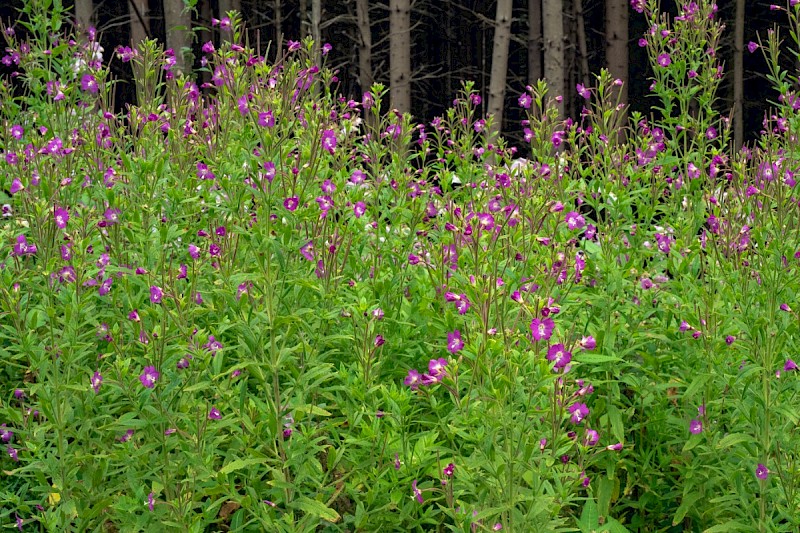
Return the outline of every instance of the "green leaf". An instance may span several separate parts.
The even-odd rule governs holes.
[[[219,472],[222,474],[227,474],[240,469],[253,465],[258,464],[262,464],[265,460],[261,458],[252,458],[250,459],[238,459],[231,462],[222,467]]]
[[[739,522],[731,520],[723,524],[719,524],[705,530],[703,533],[724,533],[734,531],[748,531],[752,529],[752,526],[747,526]]]
[[[606,355],[583,352],[575,356],[575,360],[581,363],[588,364],[598,364],[621,361],[622,359],[618,357]]]
[[[752,436],[740,433],[734,433],[726,436],[720,440],[717,444],[717,448],[723,449],[728,448],[740,443],[745,442],[750,442],[754,440]]]
[[[340,515],[334,510],[328,507],[323,503],[304,496],[301,496],[291,503],[291,507],[292,507],[305,512],[311,515],[334,523],[340,520]]]

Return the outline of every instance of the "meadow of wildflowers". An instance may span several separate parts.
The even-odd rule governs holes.
[[[681,4],[678,17],[662,16],[653,2],[631,3],[652,25],[640,42],[652,59],[653,117],[626,114],[607,72],[579,91],[585,102],[581,116],[560,120],[544,82],[519,96],[530,157],[521,161],[501,139],[491,138],[472,84],[466,83],[447,114],[423,126],[386,109],[386,90],[378,84],[356,101],[337,95],[335,74],[312,62],[316,44],[290,41],[272,62],[245,44],[237,16],[221,21],[229,40],[202,46],[206,83],[173,71],[174,54],[151,40],[102,58],[93,31],[71,33],[59,11],[31,1],[14,26],[1,28],[8,45],[2,61],[16,70],[0,87],[0,175],[4,188],[0,259],[0,524],[25,531],[709,531],[798,531],[800,527],[800,384],[798,380],[800,223],[797,75],[780,69],[780,36],[771,33],[749,48],[771,64],[776,97],[757,143],[740,151],[731,150],[730,123],[715,99],[724,72],[714,53],[722,31],[709,0]],[[107,60],[131,63],[138,105],[114,114]],[[783,8],[797,28],[798,1]]]

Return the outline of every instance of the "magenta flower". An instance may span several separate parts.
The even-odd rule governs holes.
[[[564,367],[570,363],[572,354],[567,350],[563,344],[559,343],[550,346],[546,356],[547,360],[554,361],[554,368],[559,369]]]
[[[14,124],[16,125],[12,125],[10,129],[10,133],[13,138],[17,140],[21,140],[23,136],[24,132],[24,128],[20,125],[18,124]]]
[[[108,208],[104,213],[105,225],[110,226],[119,223],[119,216],[122,212],[118,209],[114,208]]]
[[[571,422],[574,424],[578,424],[582,422],[589,414],[589,410],[585,403],[576,403],[569,407],[568,411],[571,416]]]
[[[162,301],[164,295],[163,291],[160,287],[156,286],[150,286],[150,299],[153,304],[160,304]]]
[[[415,498],[417,502],[421,504],[424,503],[424,499],[422,495],[422,491],[417,487],[417,481],[416,479],[412,481],[412,486],[413,498]]]
[[[606,447],[607,450],[612,451],[620,451],[623,447],[622,443],[615,443],[617,444],[613,444]]]
[[[20,179],[16,178],[15,177],[12,181],[9,191],[9,192],[12,196],[19,192],[25,188]]]
[[[309,240],[307,243],[301,246],[299,250],[305,259],[309,261],[314,261],[314,255],[313,242]]]
[[[565,220],[569,229],[582,229],[585,225],[585,220],[583,216],[579,213],[575,211],[570,211],[565,215]]]
[[[757,466],[755,473],[756,477],[761,480],[766,480],[769,474],[769,470],[767,468],[764,464],[759,463]]]
[[[657,62],[659,66],[664,67],[668,67],[671,63],[671,58],[669,53],[661,53],[657,58]]]
[[[99,371],[96,371],[93,375],[91,379],[91,385],[94,390],[95,393],[99,393],[100,388],[103,380],[103,378]]]
[[[689,428],[691,433],[696,435],[702,433],[703,429],[703,426],[701,421],[697,419],[692,419],[694,420],[691,420]]]
[[[785,372],[791,371],[794,370],[794,371],[798,370],[798,365],[791,359],[787,359],[785,363],[783,368]]]
[[[353,209],[355,217],[359,218],[365,214],[366,209],[366,205],[363,201],[359,201],[354,204],[354,205]]]
[[[544,319],[536,318],[533,319],[530,326],[534,340],[536,341],[545,340],[549,340],[552,335],[554,327],[554,323],[553,319],[548,317]]]
[[[196,167],[197,171],[196,172],[197,178],[203,180],[215,180],[215,174],[211,171],[205,163],[201,162],[197,162]]]
[[[94,94],[98,93],[99,87],[96,80],[92,74],[86,74],[82,76],[80,84],[82,90]]]
[[[591,96],[591,93],[589,89],[584,86],[584,85],[579,83],[576,86],[577,93],[583,98],[587,100],[589,100]]]
[[[532,97],[528,93],[524,93],[519,97],[518,102],[519,106],[525,109],[529,109],[532,103]]]
[[[322,148],[329,152],[331,154],[333,154],[336,147],[337,143],[336,135],[334,131],[329,129],[322,132],[321,140]]]
[[[582,338],[579,343],[582,349],[587,350],[593,350],[596,346],[596,340],[590,335]]]
[[[269,111],[259,113],[258,118],[258,125],[262,127],[271,128],[275,126],[275,119],[273,113]]]
[[[759,47],[758,43],[756,43],[752,41],[750,41],[747,46],[748,50],[751,54],[755,52]]]
[[[448,351],[454,354],[461,350],[464,346],[464,343],[462,339],[461,334],[459,330],[456,330],[451,333],[448,333],[448,337],[447,346]]]
[[[7,429],[5,422],[4,424],[0,425],[0,440],[4,443],[9,443],[13,436],[13,431]]]
[[[298,197],[294,196],[295,197],[290,197],[285,199],[283,203],[285,209],[292,212],[296,210],[299,204],[299,200]]]
[[[147,503],[148,509],[152,512],[154,509],[155,500],[153,491],[152,493],[151,491],[148,495]]]
[[[61,207],[57,207],[54,211],[54,219],[57,227],[61,229],[65,229],[69,220],[69,213],[65,208]]]
[[[143,371],[139,378],[143,386],[147,388],[153,389],[160,376],[160,374],[154,366],[146,366]]]
[[[207,343],[203,345],[203,348],[209,351],[212,357],[216,355],[219,350],[223,349],[223,345],[217,340],[216,340],[214,335],[209,335]]]
[[[433,359],[429,361],[428,373],[423,376],[422,380],[424,385],[429,385],[440,382],[446,375],[446,366],[448,365],[448,361],[442,357],[438,359]]]
[[[454,472],[455,465],[453,463],[449,463],[443,470],[443,475],[446,477],[452,477]]]
[[[404,385],[409,386],[413,390],[417,390],[422,380],[422,375],[415,369],[410,369],[407,376],[404,380]]]
[[[7,452],[9,456],[13,461],[17,462],[19,461],[18,457],[18,453],[16,449],[10,446],[7,447]]]
[[[220,420],[221,418],[221,413],[218,409],[217,407],[212,407],[209,412],[208,415],[208,419],[211,420]]]

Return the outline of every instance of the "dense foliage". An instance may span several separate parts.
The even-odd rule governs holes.
[[[113,60],[132,63],[139,104],[120,116],[109,111],[112,84],[92,34],[62,36],[60,13],[45,1],[29,3],[19,23],[31,37],[23,42],[7,27],[7,61],[15,64],[25,95],[13,95],[11,79],[2,83],[1,176],[9,197],[3,209],[0,307],[0,434],[0,519],[5,526],[53,531],[394,531],[796,531],[800,525],[800,456],[797,364],[800,245],[796,77],[778,68],[780,38],[770,33],[762,44],[779,98],[757,146],[732,154],[728,121],[712,107],[722,71],[713,52],[721,31],[709,1],[687,3],[671,21],[650,4],[633,2],[652,25],[643,42],[653,61],[654,118],[627,113],[615,97],[616,81],[601,73],[594,87],[579,87],[587,106],[577,119],[560,120],[544,82],[519,96],[532,156],[524,161],[487,133],[487,120],[474,112],[479,99],[468,82],[446,115],[426,126],[384,109],[385,88],[376,85],[357,103],[336,96],[334,74],[313,63],[315,44],[290,41],[279,62],[269,64],[241,41],[237,17],[217,21],[231,36],[223,46],[204,45],[207,84],[173,72],[173,53],[154,42],[117,50]],[[786,12],[796,27],[799,8],[794,0]]]

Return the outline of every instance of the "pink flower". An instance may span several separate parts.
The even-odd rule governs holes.
[[[448,334],[447,350],[454,354],[461,350],[464,346],[464,343],[462,339],[461,334],[459,330],[456,330]]]
[[[528,93],[524,93],[519,97],[518,102],[519,106],[525,109],[529,109],[531,105],[532,101],[532,97]]]
[[[290,197],[285,199],[283,203],[284,207],[285,208],[289,211],[295,211],[299,205],[299,201],[298,197],[294,196],[295,197]]]
[[[209,412],[208,415],[208,419],[211,420],[220,420],[221,418],[221,414],[217,407],[212,407]]]
[[[565,220],[569,229],[582,229],[585,225],[585,220],[583,216],[579,213],[575,211],[571,211],[566,214]]]
[[[410,369],[407,376],[404,380],[404,385],[409,386],[413,390],[417,390],[422,380],[422,375],[415,369]]]
[[[547,360],[554,361],[554,368],[559,369],[567,365],[571,360],[572,353],[568,351],[562,343],[550,345],[546,356]]]
[[[696,435],[702,433],[703,429],[703,426],[701,421],[697,419],[693,419],[690,423],[690,424],[689,428],[691,433]]]
[[[576,403],[569,407],[568,411],[571,416],[571,422],[574,424],[578,424],[582,422],[589,414],[589,410],[585,403]]]
[[[755,473],[756,477],[761,480],[765,480],[767,479],[769,474],[769,470],[767,468],[764,464],[759,463],[757,466]]]
[[[146,366],[143,371],[139,378],[143,386],[147,388],[153,389],[160,376],[160,374],[154,366]]]
[[[544,319],[536,318],[533,319],[530,326],[534,340],[536,341],[545,340],[549,340],[552,335],[554,327],[554,323],[553,319],[548,317]]]
[[[69,220],[69,213],[65,208],[61,207],[57,207],[54,211],[54,219],[57,227],[61,229],[65,229]]]
[[[668,67],[671,63],[671,58],[669,53],[661,53],[657,58],[657,62],[659,66],[664,67]]]
[[[412,483],[412,488],[413,496],[416,500],[420,504],[424,503],[424,499],[422,495],[422,491],[417,487],[417,480],[415,479]]]
[[[336,136],[334,130],[328,130],[322,131],[321,141],[322,147],[332,155],[337,145],[337,141]]]
[[[150,286],[150,299],[153,304],[160,304],[162,301],[164,295],[163,291],[160,287],[156,286]]]

